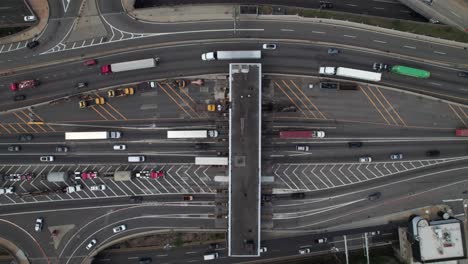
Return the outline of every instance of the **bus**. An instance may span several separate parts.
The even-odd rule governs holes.
[[[96,139],[94,140],[101,139],[116,139],[121,138],[121,132],[117,131],[98,131],[96,132],[65,132],[65,140],[87,140]]]
[[[217,137],[218,135],[218,131],[216,130],[174,130],[172,131],[167,131],[167,138],[170,139],[177,139],[198,138],[206,138],[211,137],[209,138]]]
[[[391,72],[402,75],[418,78],[425,79],[430,77],[430,72],[424,70],[408,67],[406,66],[396,65],[392,67],[391,68]]]

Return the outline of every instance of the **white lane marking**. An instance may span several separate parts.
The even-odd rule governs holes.
[[[384,10],[384,8],[380,7],[372,7],[375,9],[380,10]]]
[[[352,38],[356,38],[356,36],[348,35],[342,35],[345,37]]]
[[[372,0],[375,2],[389,3],[394,4],[399,4],[399,2],[398,1],[394,1],[382,0]]]
[[[353,4],[345,4],[348,6],[357,7],[357,5]]]
[[[458,14],[450,10],[450,12],[459,18],[461,18]]]
[[[291,29],[281,29],[281,31],[284,31],[291,32],[295,30]]]
[[[312,31],[312,33],[321,34],[325,34],[325,32],[317,31]]]
[[[416,49],[416,47],[412,46],[408,46],[407,45],[403,46],[403,47],[411,49]]]
[[[377,40],[373,40],[374,42],[381,43],[388,43],[385,41]]]
[[[442,202],[456,202],[465,200],[460,198],[458,199],[452,199],[442,200]]]
[[[461,88],[458,90],[461,90],[468,91],[468,89]]]
[[[198,252],[196,251],[191,251],[189,252],[184,253],[186,254],[194,254]]]
[[[168,256],[168,254],[165,254],[161,255],[155,255],[158,257],[163,257]]]
[[[128,257],[128,259],[138,259],[138,257]]]
[[[400,12],[405,13],[410,13],[410,11],[406,10],[399,10]]]
[[[66,0],[62,0],[62,4],[64,9],[65,14],[67,12],[70,2],[70,0]],[[67,3],[64,2],[66,1]]]
[[[446,53],[438,51],[434,51],[434,53],[442,55],[446,55]]]
[[[433,82],[431,82],[429,83],[437,86],[442,86],[442,84]]]

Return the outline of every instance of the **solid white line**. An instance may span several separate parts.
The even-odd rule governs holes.
[[[325,34],[325,32],[317,31],[311,31],[312,33],[321,34]]]
[[[459,18],[461,18],[458,14],[450,10],[450,12]]]
[[[281,31],[284,31],[291,32],[295,30],[291,29],[281,29]]]
[[[345,37],[352,38],[356,38],[356,36],[348,35],[342,35]]]
[[[460,199],[462,198],[458,199],[452,199],[442,200],[442,202],[455,202],[462,201],[465,199]]]
[[[348,6],[356,7],[358,5],[352,4],[345,4]]]
[[[412,46],[405,46],[407,45],[403,46],[403,47],[411,49],[416,49],[416,47]]]
[[[437,86],[442,86],[442,84],[433,82],[431,82],[429,83]]]
[[[374,42],[381,43],[387,43],[387,42],[379,40],[373,40]]]
[[[138,259],[138,257],[128,257],[128,259]]]
[[[438,51],[434,51],[434,53],[442,55],[446,55],[446,53]]]
[[[375,9],[380,10],[384,10],[384,8],[378,7],[372,7]]]

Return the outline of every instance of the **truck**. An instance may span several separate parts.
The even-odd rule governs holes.
[[[382,73],[361,70],[342,67],[320,67],[319,70],[319,74],[321,75],[336,76],[350,78],[359,79],[369,81],[379,82],[381,79]]]
[[[155,57],[157,58],[152,58],[137,60],[122,62],[105,65],[101,66],[101,73],[104,74],[110,74],[114,72],[121,72],[135,70],[143,69],[152,68],[156,67],[159,61],[159,57]]]
[[[396,65],[391,67],[390,71],[393,73],[407,76],[424,79],[429,78],[431,74],[427,71],[410,67],[398,65]]]
[[[203,53],[201,57],[203,61],[221,60],[225,60],[246,59],[261,59],[261,50],[245,50],[241,51],[218,51]]]
[[[131,181],[133,178],[133,172],[131,171],[116,171],[114,174],[114,181]]]
[[[167,138],[170,139],[178,139],[197,138],[213,138],[218,137],[218,133],[219,134],[217,130],[174,130],[172,131],[167,131]]]
[[[121,132],[117,131],[99,131],[95,132],[65,132],[65,140],[80,140],[99,139],[116,139],[121,138],[122,134]]]
[[[317,138],[324,138],[325,136],[325,132],[323,131],[280,131],[279,135],[281,139],[298,139]]]
[[[456,136],[459,136],[464,137],[468,136],[468,128],[457,128],[455,132]]]
[[[227,166],[228,164],[228,157],[195,157],[195,165],[208,165],[223,166]]]
[[[59,182],[66,183],[70,182],[70,176],[68,172],[49,172],[46,178],[48,182],[52,182],[59,183]]]
[[[23,81],[11,83],[10,86],[10,90],[12,91],[16,91],[25,89],[29,88],[33,88],[39,85],[39,81],[35,80],[23,80]]]

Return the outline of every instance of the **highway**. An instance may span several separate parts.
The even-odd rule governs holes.
[[[67,41],[81,7],[80,1],[73,1],[65,8],[59,1],[51,4],[48,26],[38,38],[41,44],[36,50],[20,49],[0,54],[0,172],[3,188],[14,187],[16,194],[0,194],[0,236],[19,246],[32,263],[83,263],[87,257],[97,256],[95,263],[129,263],[144,255],[163,262],[179,263],[201,261],[208,245],[137,251],[100,251],[130,236],[138,236],[170,230],[225,232],[228,203],[227,184],[215,176],[228,176],[227,167],[195,165],[196,156],[227,156],[229,143],[229,105],[226,101],[228,83],[227,78],[229,61],[202,61],[200,55],[205,52],[219,50],[259,50],[263,43],[277,43],[276,50],[262,50],[262,59],[248,61],[262,64],[262,89],[264,110],[262,114],[262,176],[274,176],[274,182],[265,182],[262,188],[273,191],[273,200],[262,204],[262,245],[269,250],[259,258],[245,261],[279,261],[283,258],[299,258],[298,248],[311,246],[314,255],[344,249],[343,235],[350,235],[350,247],[361,245],[363,233],[379,230],[383,234],[370,239],[375,247],[397,239],[394,222],[402,223],[400,214],[466,198],[467,150],[465,137],[455,137],[455,128],[468,126],[467,93],[468,79],[456,75],[468,67],[468,51],[464,44],[445,44],[315,20],[291,20],[241,19],[233,30],[233,21],[209,21],[201,23],[149,23],[132,19],[124,12],[120,3],[100,0],[97,5],[103,25],[110,33],[105,42],[81,47]],[[371,71],[374,62],[420,68],[432,72],[429,79],[417,79],[383,71],[381,83],[366,83],[358,80],[319,76],[318,68],[322,66],[340,66]],[[155,68],[102,75],[99,66],[112,63],[160,56],[160,64]],[[107,140],[67,141],[63,134],[69,131],[121,131],[123,138]],[[215,130],[220,134],[215,138],[189,139],[167,139],[167,130]],[[67,182],[47,182],[46,175],[50,172],[97,172],[97,178],[71,180]],[[128,181],[114,181],[115,171],[162,171],[165,175],[155,179],[135,177]],[[318,130],[326,132],[326,138],[287,139],[279,137],[279,132],[288,130]],[[41,85],[18,92],[9,91],[9,83],[36,78]],[[400,5],[385,1],[365,5],[358,13],[384,6],[404,17],[408,13],[399,11]],[[356,90],[321,89],[320,82],[355,82]],[[80,109],[78,102],[86,97],[105,97],[105,104]],[[107,97],[108,89],[133,87],[136,94],[122,97]],[[220,264],[239,261],[228,257],[224,243],[220,250]],[[65,186],[81,183],[83,190],[71,193],[62,192]],[[36,217],[44,217],[45,225],[41,232],[33,231]],[[147,160],[142,163],[128,163],[129,155],[143,155]],[[460,202],[450,203],[456,217],[464,214]],[[112,233],[112,228],[123,223],[129,228],[119,234]],[[329,47],[338,48],[342,52],[334,57],[326,54]],[[99,62],[96,66],[85,66],[82,61],[93,58]],[[55,162],[40,162],[40,156],[53,155]],[[208,111],[207,104],[219,104],[222,110]],[[318,245],[313,240],[327,236],[329,243]],[[93,238],[98,241],[90,251],[84,248]],[[337,4],[337,8],[352,12],[353,6]],[[19,135],[33,135],[32,141],[20,141]],[[119,151],[112,148],[117,144],[126,144],[127,150]],[[56,152],[58,146],[70,147],[69,153]],[[392,160],[389,155],[403,153],[403,160]],[[381,192],[380,199],[370,201],[368,195]],[[92,191],[91,186],[106,185],[106,190]],[[26,95],[25,101],[13,101],[14,95]],[[7,149],[14,144],[22,149],[16,153]],[[359,157],[372,157],[372,162],[359,162]],[[275,238],[283,233],[293,234],[293,238]],[[142,197],[142,204],[131,201],[132,196]],[[78,82],[87,82],[87,88],[76,88]],[[310,147],[310,151],[297,151],[300,145]],[[186,79],[187,85],[182,87],[175,80]],[[349,142],[361,142],[361,147],[350,147]],[[11,180],[22,175],[31,175],[29,179]],[[293,192],[305,194],[302,199],[292,196]],[[193,201],[183,200],[186,195],[193,195]],[[205,84],[189,83],[202,78]],[[268,110],[268,103],[276,107]]]

